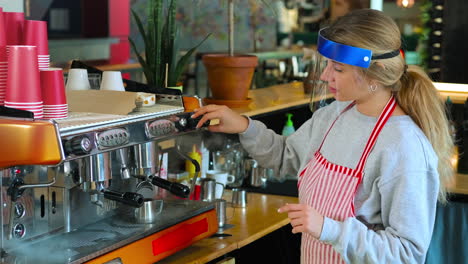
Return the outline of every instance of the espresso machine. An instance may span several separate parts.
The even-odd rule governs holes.
[[[197,133],[195,126],[198,121],[190,117],[191,113],[185,111],[181,96],[157,94],[157,103],[151,110],[123,115],[109,115],[97,113],[70,112],[68,118],[55,121],[6,116],[0,116],[0,173],[2,214],[1,218],[0,243],[2,263],[153,263],[215,233],[218,229],[214,204],[186,199],[195,188],[168,181],[160,176],[160,153],[158,142],[190,133]],[[147,202],[154,202],[159,189],[171,194],[158,197],[158,208],[150,212],[151,221],[144,212]],[[193,161],[199,175],[200,165],[181,153],[181,158]],[[139,221],[143,212],[146,221]],[[144,189],[152,191],[143,193]]]

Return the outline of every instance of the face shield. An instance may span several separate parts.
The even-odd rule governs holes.
[[[327,102],[334,97],[329,91],[329,87],[328,82],[333,79],[336,73],[328,62],[329,60],[363,68],[367,68],[371,65],[371,60],[391,58],[400,55],[399,50],[394,51],[379,55],[373,55],[371,50],[342,44],[329,40],[324,36],[327,29],[327,27],[319,31],[318,38],[317,49],[311,56],[311,60],[309,74],[306,80],[306,84],[311,86],[311,91],[310,108],[312,112],[328,104]]]

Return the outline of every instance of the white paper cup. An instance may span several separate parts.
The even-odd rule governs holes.
[[[91,89],[90,82],[89,84],[88,74],[86,69],[79,69],[75,68],[69,70],[68,75],[66,86],[66,90],[87,90]]]
[[[100,90],[106,90],[121,91],[125,91],[125,89],[123,83],[121,72],[117,71],[104,71],[102,77],[101,85],[100,86]]]

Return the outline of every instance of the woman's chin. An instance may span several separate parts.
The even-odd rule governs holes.
[[[348,101],[346,100],[339,95],[338,94],[334,94],[334,96],[335,100],[340,101]]]

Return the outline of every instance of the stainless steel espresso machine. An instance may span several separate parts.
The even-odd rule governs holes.
[[[197,121],[190,118],[191,112],[184,112],[182,97],[158,95],[158,103],[149,111],[135,112],[128,115],[111,115],[94,113],[70,112],[68,119],[53,121],[0,116],[0,173],[2,214],[1,219],[0,242],[2,263],[153,263],[199,240],[214,234],[218,229],[214,204],[186,199],[194,189],[189,186],[171,182],[159,177],[160,167],[158,141],[194,132]],[[163,189],[172,194],[163,196],[158,191]],[[200,164],[194,164],[198,171]]]

